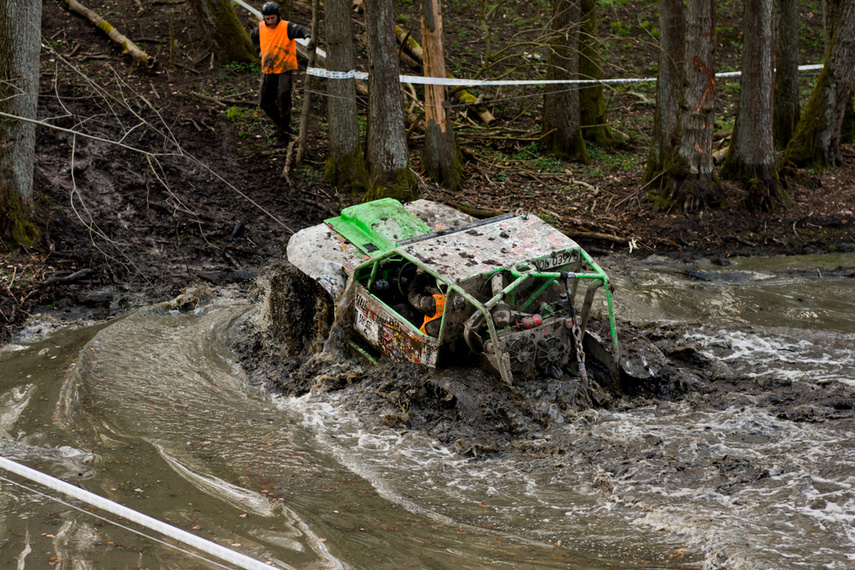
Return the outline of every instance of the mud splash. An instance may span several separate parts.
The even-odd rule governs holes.
[[[399,468],[418,470],[425,461],[442,461],[446,472],[452,459],[440,460],[430,448],[438,444],[457,461],[458,475],[443,474],[488,502],[500,491],[474,482],[484,476],[472,472],[484,468],[491,478],[516,478],[510,473],[530,473],[530,498],[507,498],[512,510],[548,513],[555,505],[547,498],[568,487],[596,500],[598,507],[582,507],[584,497],[565,515],[584,518],[604,507],[636,527],[646,527],[680,538],[688,547],[686,554],[703,552],[704,567],[747,568],[777,566],[783,561],[806,560],[841,569],[855,554],[855,538],[847,527],[855,518],[855,487],[850,442],[855,434],[855,361],[852,335],[833,331],[777,328],[724,330],[729,320],[738,322],[763,298],[755,287],[800,289],[795,280],[811,275],[788,267],[756,268],[742,260],[733,271],[710,273],[708,267],[673,267],[657,276],[662,302],[681,293],[662,293],[672,274],[713,288],[707,308],[725,315],[720,327],[688,321],[645,325],[621,323],[622,345],[640,347],[637,365],[654,378],[643,381],[624,376],[620,390],[605,373],[594,368],[587,383],[574,378],[536,378],[508,387],[480,369],[433,369],[385,361],[373,366],[343,343],[305,358],[297,368],[266,360],[264,377],[250,376],[286,396],[306,395],[292,404],[314,418],[307,423],[322,434],[348,414],[355,414],[360,437],[341,449],[339,460],[357,465],[391,460]],[[382,437],[407,438],[411,432],[434,442],[404,455]],[[839,323],[851,318],[841,314],[826,317],[824,300],[807,301],[793,293],[794,311],[809,303],[822,322]],[[570,521],[549,518],[551,533],[538,525],[536,534],[559,540],[575,527]],[[293,341],[260,328],[252,333],[259,346],[289,346]],[[478,523],[510,529],[522,523],[498,515],[479,518]],[[440,500],[416,493],[405,499],[421,506]],[[341,433],[328,436],[331,447],[344,446]],[[374,474],[378,486],[388,484],[388,478]],[[688,302],[673,307],[690,315]],[[849,270],[825,273],[847,278]],[[645,285],[629,293],[647,295]],[[822,537],[823,548],[816,547],[816,537]],[[244,351],[245,361],[258,356]]]

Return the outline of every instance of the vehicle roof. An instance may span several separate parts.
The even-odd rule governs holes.
[[[475,227],[441,235],[437,235],[399,246],[397,250],[420,261],[427,269],[451,282],[460,283],[474,276],[491,273],[503,267],[510,268],[526,262],[543,259],[532,268],[547,270],[558,267],[578,258],[580,248],[577,243],[534,215],[520,215],[480,224]]]
[[[549,270],[577,259],[579,247],[574,241],[533,215],[509,215],[480,221],[440,202],[417,200],[406,205],[403,217],[415,216],[428,227],[414,225],[407,221],[405,230],[399,230],[401,215],[399,203],[380,205],[385,214],[373,214],[362,219],[363,209],[350,210],[350,215],[357,215],[356,231],[344,230],[359,241],[355,242],[336,229],[338,218],[331,219],[322,224],[301,230],[288,241],[287,254],[291,262],[320,283],[336,298],[345,289],[341,270],[351,274],[358,265],[385,252],[399,252],[423,264],[427,270],[451,283],[460,284],[474,276],[486,274],[542,258],[546,260],[532,264],[538,270]],[[376,248],[364,247],[369,242],[375,244]],[[373,208],[370,203],[359,205]],[[390,223],[390,215],[397,219]]]

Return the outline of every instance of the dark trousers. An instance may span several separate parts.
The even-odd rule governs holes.
[[[259,106],[270,118],[275,124],[280,133],[290,133],[290,125],[292,101],[291,95],[292,79],[292,70],[281,74],[263,74],[260,92]]]

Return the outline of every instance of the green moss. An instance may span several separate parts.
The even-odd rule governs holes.
[[[10,236],[15,244],[28,248],[32,247],[40,237],[38,229],[33,221],[33,215],[20,198],[13,196],[5,184],[0,187],[0,236]]]
[[[371,182],[368,189],[365,194],[364,201],[370,201],[386,197],[394,198],[402,202],[409,202],[419,198],[416,186],[415,176],[409,168],[397,170],[389,179],[387,183],[383,184],[376,181]]]
[[[325,181],[336,186],[343,186],[353,190],[368,189],[368,172],[362,152],[358,149],[356,152],[350,155],[336,159],[329,157],[325,165],[324,174]]]
[[[671,208],[673,204],[673,200],[669,198],[653,192],[646,193],[646,198],[650,201],[655,204],[659,211],[666,211]]]

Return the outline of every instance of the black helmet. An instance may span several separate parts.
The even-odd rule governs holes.
[[[274,2],[268,2],[263,5],[262,10],[262,15],[275,15],[279,16],[280,12],[279,11],[279,5]]]

